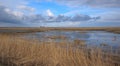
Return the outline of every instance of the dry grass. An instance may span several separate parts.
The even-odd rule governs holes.
[[[111,55],[103,55],[103,53],[100,49],[96,48],[89,49],[89,50],[85,48],[81,49],[82,48],[76,48],[74,47],[68,42],[57,43],[53,41],[49,42],[41,42],[37,40],[33,39],[34,40],[28,40],[24,38],[19,38],[19,37],[15,35],[1,34],[0,35],[0,60],[1,64],[12,66],[116,66],[112,63],[110,62],[114,61],[111,59]],[[77,39],[76,42],[79,42]],[[63,47],[64,46],[67,46],[65,47],[67,48]],[[61,45],[62,45],[62,47],[60,46]]]
[[[3,33],[7,32],[10,33],[8,32],[15,33],[26,33],[39,32],[50,31],[54,30],[65,31],[85,31],[83,32],[88,31],[106,31],[114,33],[116,33],[120,34],[120,27],[33,27],[35,28],[31,27],[10,27],[12,28],[8,27],[0,27],[0,32],[4,32]]]

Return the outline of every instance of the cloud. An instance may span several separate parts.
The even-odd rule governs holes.
[[[71,21],[71,17],[66,16],[62,15],[58,15],[55,20],[57,22],[62,22]]]
[[[21,22],[20,18],[16,17],[14,13],[15,12],[11,13],[9,9],[3,6],[0,6],[0,22],[7,23],[20,23]]]
[[[59,3],[72,7],[84,6],[97,7],[120,7],[120,0],[56,0],[57,3]]]
[[[34,23],[38,22],[36,23],[41,22],[52,22],[50,23],[57,22],[57,23],[64,22],[74,22],[72,23],[77,22],[84,22],[82,21],[86,22],[84,21],[97,20],[101,18],[97,17],[92,17],[88,15],[83,15],[77,14],[74,16],[67,16],[63,15],[53,16],[44,16],[40,14],[35,15],[29,16],[25,19],[28,20],[30,21],[28,22],[36,22]]]
[[[10,8],[14,9],[20,5],[27,5],[29,2],[26,0],[0,0],[0,5]]]
[[[46,19],[43,15],[39,14],[35,14],[37,15],[25,16],[23,17],[25,22],[36,23],[45,22],[46,20]]]
[[[78,24],[81,24],[79,23],[84,22],[92,20],[97,19],[97,17],[92,17],[88,15],[85,15],[77,14],[73,16],[60,15],[56,16],[54,15],[53,17],[53,14],[49,9],[47,14],[46,12],[46,15],[39,14],[29,15],[24,14],[24,12],[19,11],[10,9],[10,8],[4,6],[0,6],[0,23],[3,27],[3,25],[6,26],[4,25],[9,26],[23,26],[25,27],[29,25],[33,26],[37,25],[37,26],[41,25],[43,26],[44,24],[44,27],[47,23],[47,25],[50,24],[49,27],[51,24],[51,26],[56,24],[56,25],[60,26],[64,25],[63,26],[67,25],[65,26],[78,26]]]
[[[72,19],[72,21],[87,21],[92,19],[93,18],[87,15],[80,15],[79,14],[75,15]]]
[[[25,5],[21,5],[17,7],[19,9],[24,11],[33,12],[35,11],[35,8],[30,7]]]
[[[98,17],[92,17],[88,15],[77,14],[73,16],[58,15],[55,20],[57,22],[69,22],[67,21],[72,22],[83,22],[84,21],[97,20],[101,18],[97,16]]]
[[[8,8],[5,8],[4,6],[4,11],[9,14],[11,14],[17,17],[21,17],[25,14],[22,12],[18,11],[14,11]]]
[[[46,10],[47,17],[48,16],[53,17],[54,15],[49,8],[48,10]]]
[[[0,18],[0,22],[9,23],[29,23],[27,22],[33,23],[48,22],[52,22],[50,23],[55,22],[73,22],[88,21],[93,19],[97,19],[92,17],[91,17],[88,15],[80,15],[78,14],[74,16],[68,16],[62,15],[54,16],[52,12],[49,10],[47,10],[48,13],[47,14],[48,16],[43,15],[39,14],[30,15],[26,15],[22,12],[18,11],[15,11],[3,6],[0,6],[0,16],[1,14]]]
[[[97,15],[101,16],[99,20],[97,21],[102,22],[120,22],[120,14],[118,10],[118,12],[116,11],[114,12],[107,12],[99,14]],[[99,18],[98,16],[97,18]]]
[[[6,11],[10,13],[12,13],[16,16],[21,16],[27,14],[25,15],[30,15],[35,13],[36,9],[30,6],[29,5],[32,0],[0,0],[0,6],[2,6],[6,7]]]

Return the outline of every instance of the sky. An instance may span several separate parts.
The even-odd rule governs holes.
[[[120,25],[120,4],[120,0],[0,0],[0,27],[119,27]]]

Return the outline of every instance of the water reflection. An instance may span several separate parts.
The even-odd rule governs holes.
[[[116,34],[103,31],[83,31],[85,32],[81,31],[50,31],[46,32],[39,32],[34,34],[34,37],[36,37],[43,41],[44,39],[45,41],[49,39],[58,41],[62,41],[61,42],[66,39],[69,41],[74,41],[76,39],[80,40],[84,40],[87,45],[96,45],[100,46],[102,44],[106,44],[112,46],[118,46],[120,42],[120,34]]]

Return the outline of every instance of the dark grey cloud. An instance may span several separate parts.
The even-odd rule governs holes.
[[[59,3],[73,7],[82,6],[82,5],[85,6],[83,5],[94,7],[120,7],[120,0],[56,0],[57,3]]]
[[[7,13],[5,10],[6,7],[2,6],[0,6],[0,22],[9,23],[20,23],[22,21],[14,15],[12,14]]]
[[[42,22],[46,21],[46,18],[40,14],[36,14],[38,15],[25,16],[23,16],[23,21],[28,22],[34,22],[32,23],[37,22]]]
[[[59,22],[70,21],[71,21],[71,17],[62,15],[58,15],[55,20],[55,21]]]
[[[92,19],[93,18],[87,15],[78,15],[80,14],[76,15],[72,18],[72,21],[87,21]]]
[[[59,15],[57,16],[56,21],[61,22],[71,21],[72,22],[79,22],[80,20],[80,22],[83,21],[84,21],[97,20],[101,18],[99,17],[100,18],[96,17],[92,17],[88,15],[77,14],[73,16],[69,16]]]
[[[92,18],[95,20],[95,21],[101,19],[101,17],[99,16],[95,17]]]
[[[59,15],[55,17],[54,15],[54,17],[48,16],[44,16],[39,14],[37,15],[27,16],[23,19],[26,21],[33,22],[79,22],[83,21],[96,20],[100,19],[100,17],[92,17],[88,15],[84,15],[76,14],[75,16],[71,16]]]

